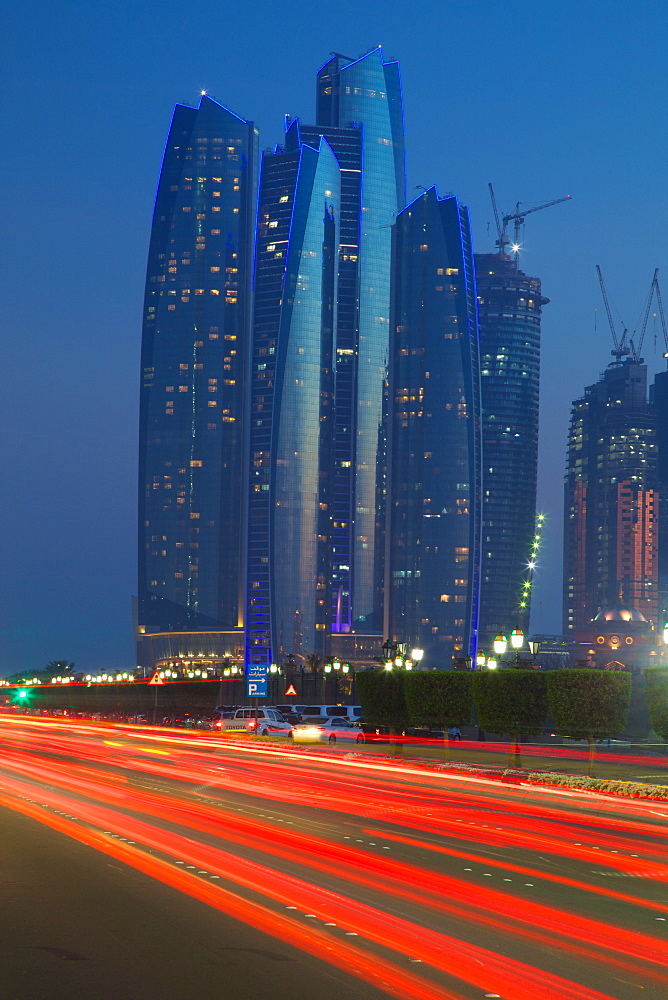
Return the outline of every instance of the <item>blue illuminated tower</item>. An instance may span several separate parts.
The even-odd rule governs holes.
[[[403,210],[396,221],[393,268],[394,280],[391,347],[390,405],[391,409],[386,633],[388,637],[424,649],[426,666],[449,669],[454,658],[476,655],[480,577],[480,550],[482,515],[482,436],[478,329],[474,267],[468,211],[453,197],[441,199],[432,187]]]
[[[335,344],[340,197],[340,165],[324,138],[313,146],[300,141],[296,122],[286,136],[286,148],[264,154],[260,182],[251,390],[247,608],[246,619],[247,662],[270,662],[287,654],[325,653],[329,621],[329,573],[331,554],[331,523],[330,504],[334,410],[333,352]]]
[[[540,368],[540,329],[542,309],[550,300],[542,295],[540,279],[526,275],[505,252],[475,255],[479,304],[483,422],[484,487],[482,569],[480,627],[485,652],[490,652],[494,636],[519,627],[528,632],[531,591],[524,586],[531,580],[531,558],[536,529],[536,503],[538,448]]]
[[[165,149],[152,224],[146,283],[142,340],[139,461],[139,586],[137,615],[138,653],[148,663],[170,656],[222,656],[230,644],[230,634],[242,625],[246,494],[248,377],[254,225],[257,187],[258,133],[254,126],[205,95],[197,108],[176,105]]]
[[[391,257],[391,226],[405,203],[405,159],[402,96],[398,62],[385,62],[380,48],[374,48],[356,61],[336,53],[317,73],[317,118],[315,127],[302,126],[302,135],[324,134],[339,160],[342,172],[341,237],[339,252],[339,311],[336,347],[336,406],[335,473],[332,504],[333,535],[331,628],[335,632],[381,632],[382,606],[386,485],[386,424],[384,414],[384,391],[388,360]]]

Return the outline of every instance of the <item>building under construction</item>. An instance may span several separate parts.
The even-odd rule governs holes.
[[[668,372],[658,373],[648,395],[648,369],[640,354],[653,294],[661,301],[655,272],[636,344],[625,329],[621,336],[616,333],[600,269],[599,276],[613,339],[613,360],[595,384],[586,387],[584,396],[572,403],[565,491],[564,569],[564,634],[581,633],[602,609],[622,605],[638,610],[655,627],[664,624],[668,583]]]

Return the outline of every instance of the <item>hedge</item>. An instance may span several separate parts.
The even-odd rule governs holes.
[[[444,727],[467,725],[472,722],[473,712],[472,677],[471,672],[455,671],[432,671],[406,674],[404,680],[405,697],[411,726]]]
[[[548,714],[548,707],[546,675],[536,670],[510,669],[497,671],[481,671],[472,673],[474,698],[480,727],[484,730],[499,734],[507,733],[516,736],[538,736],[543,732]]]
[[[356,676],[357,691],[365,722],[375,725],[386,725],[399,728],[405,727],[409,720],[404,691],[405,671],[383,670],[359,671]]]
[[[646,696],[652,728],[664,741],[668,742],[668,668],[654,667],[645,669],[644,673],[646,684]]]

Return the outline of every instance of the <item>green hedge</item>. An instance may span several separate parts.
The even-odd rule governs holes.
[[[631,674],[626,672],[576,668],[562,671],[551,671],[547,673],[549,708],[557,731],[560,735],[578,739],[598,740],[612,738],[622,733],[626,725],[631,699]]]
[[[668,742],[668,668],[654,667],[645,669],[644,673],[646,684],[646,696],[652,728],[664,741]]]
[[[377,725],[386,725],[399,728],[407,726],[409,721],[404,690],[404,679],[406,675],[403,671],[383,670],[359,671],[356,676],[357,691],[365,722]]]
[[[431,671],[427,672],[406,673],[404,680],[405,697],[411,726],[444,727],[467,725],[472,722],[473,712],[472,677],[471,672],[455,671]]]
[[[480,727],[484,730],[501,735],[506,733],[521,736],[537,736],[542,733],[548,716],[548,707],[546,675],[535,670],[509,669],[497,671],[477,671],[472,674],[474,698]]]

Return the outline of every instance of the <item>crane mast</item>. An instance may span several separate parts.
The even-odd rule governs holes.
[[[518,267],[521,236],[521,232],[526,216],[533,213],[572,199],[570,195],[565,196],[526,210],[521,210],[521,203],[517,201],[514,213],[503,215],[501,222],[500,220],[493,187],[491,182],[488,183],[494,213],[498,236],[497,245],[499,254],[506,254],[506,247],[510,246],[516,267]],[[514,222],[514,241],[511,245],[507,232],[508,222]]]

